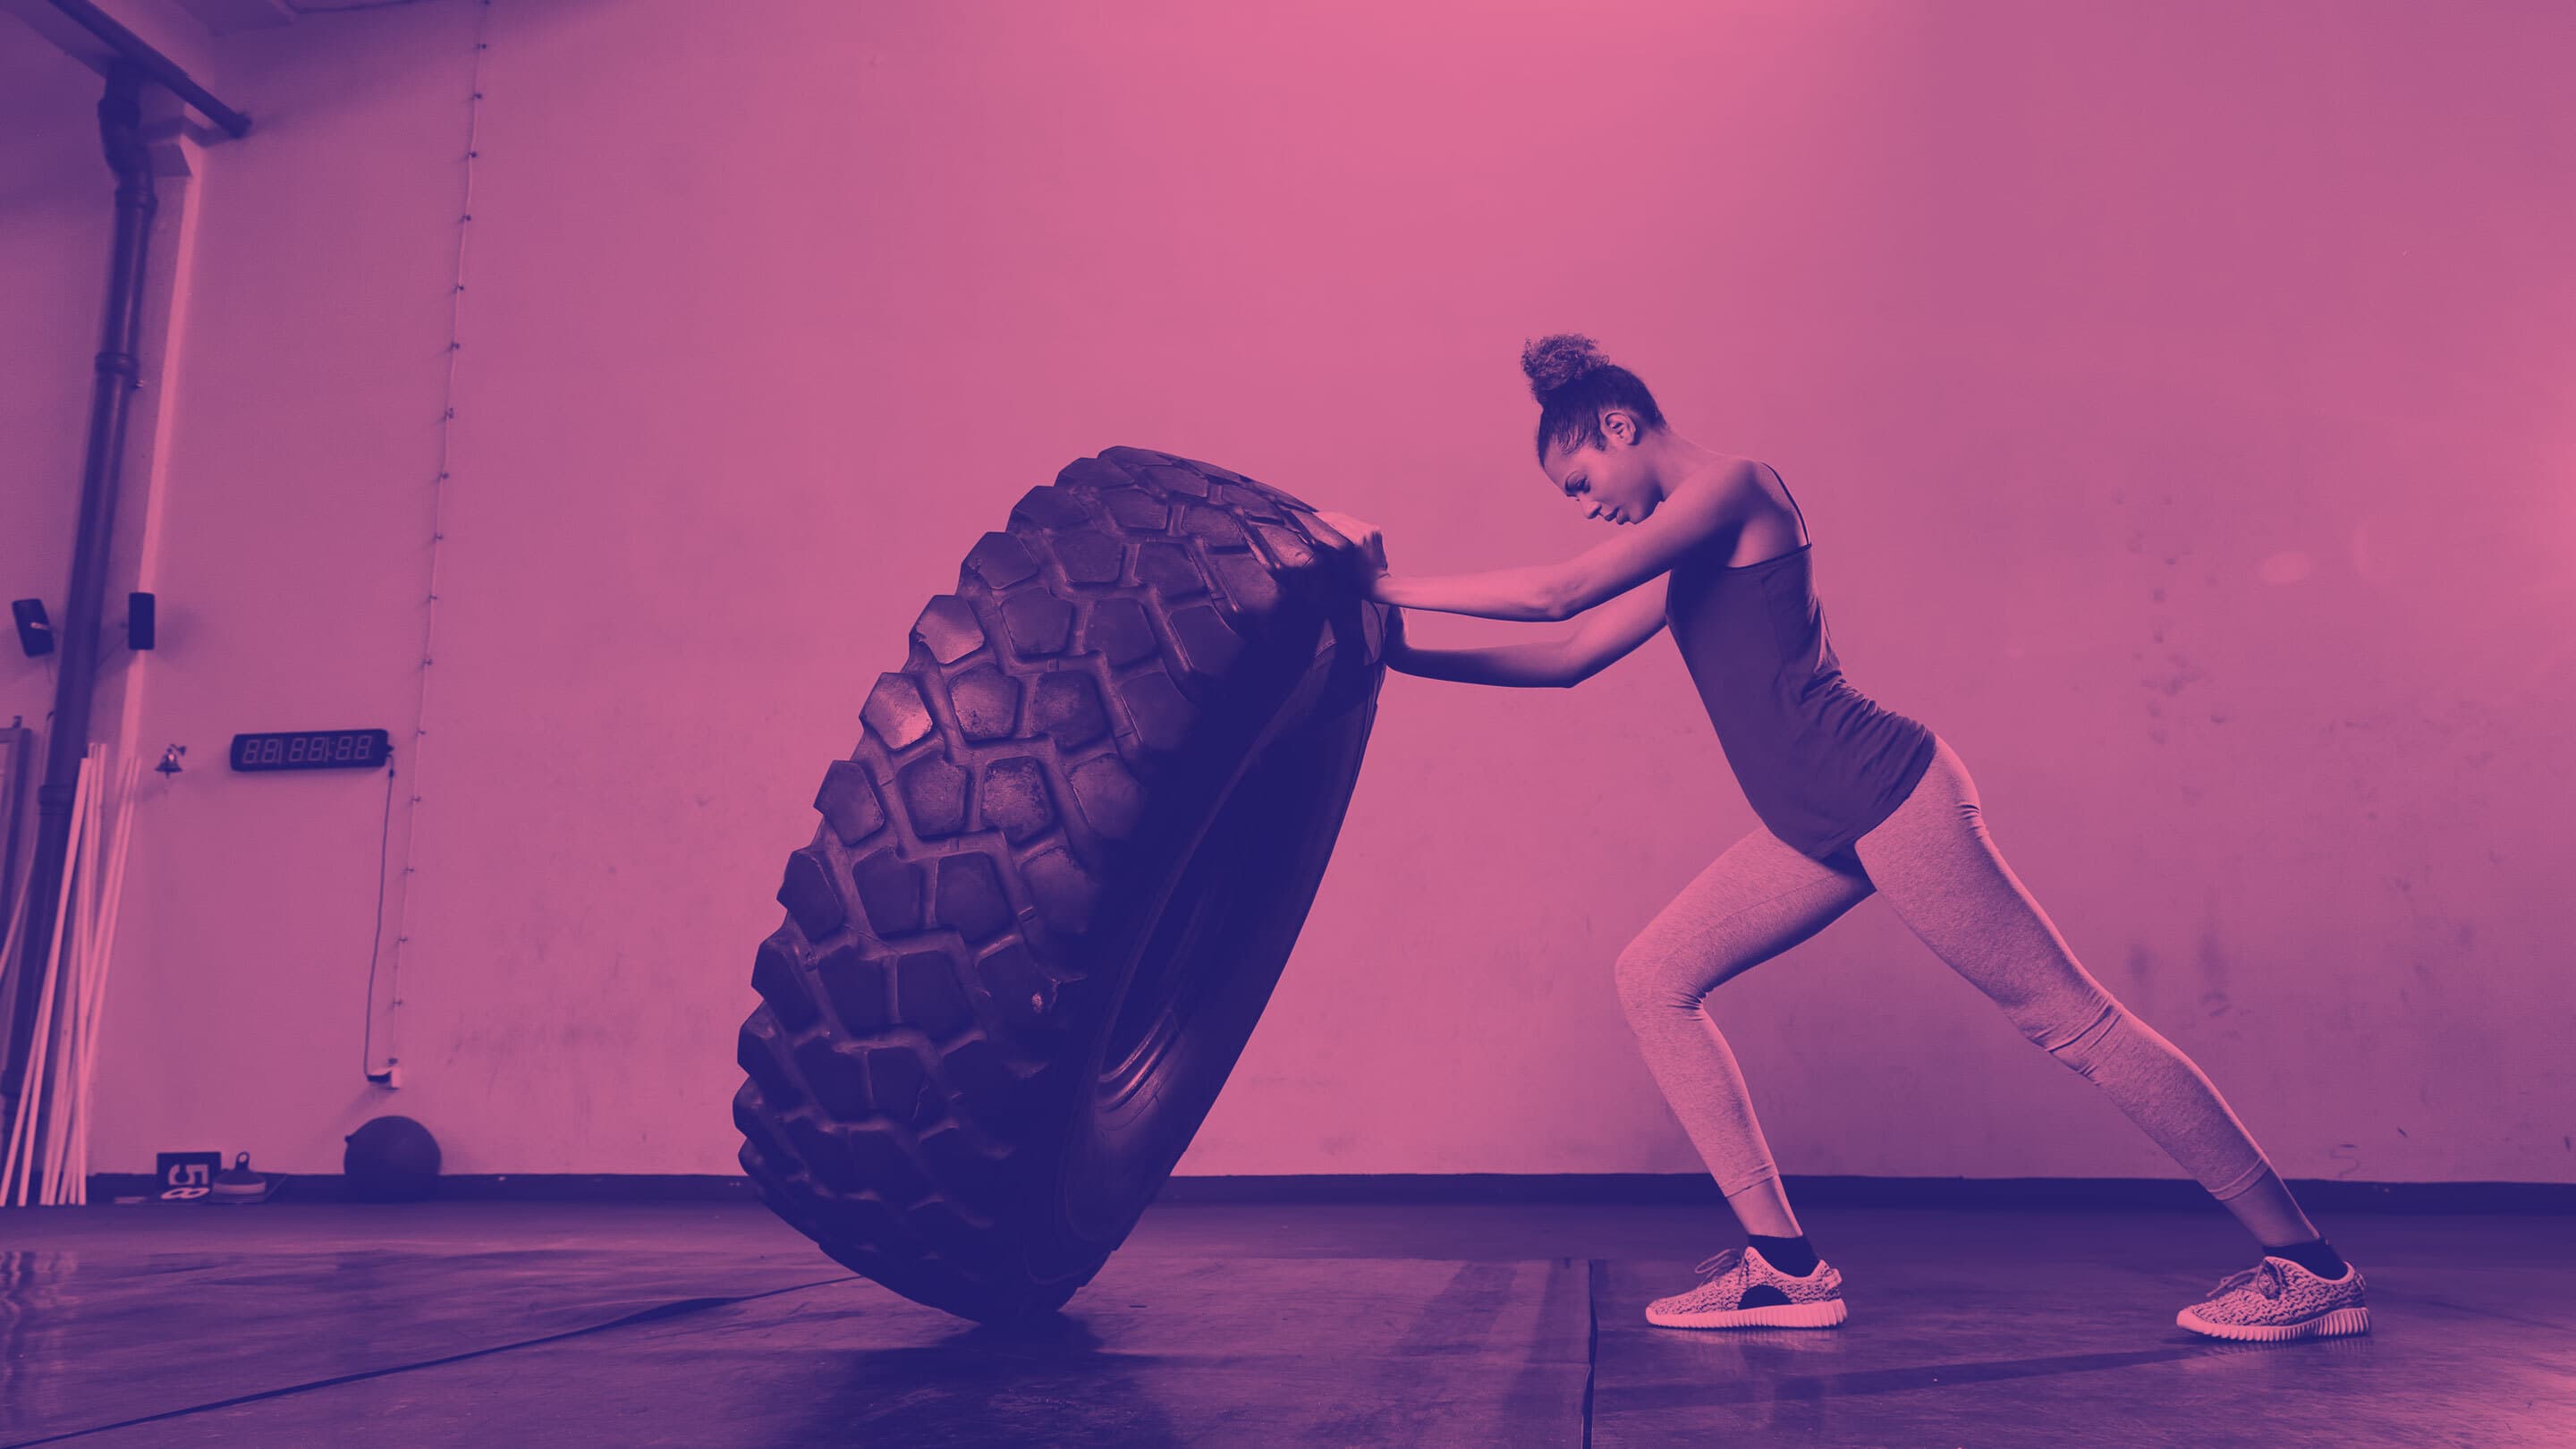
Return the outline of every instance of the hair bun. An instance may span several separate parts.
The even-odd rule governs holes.
[[[1591,338],[1580,334],[1559,333],[1526,343],[1521,361],[1535,397],[1543,403],[1549,394],[1566,386],[1590,372],[1610,365]]]

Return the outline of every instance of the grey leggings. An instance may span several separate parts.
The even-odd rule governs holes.
[[[1723,1192],[1731,1198],[1778,1177],[1733,1054],[1702,1003],[1716,986],[1815,934],[1872,893],[1883,894],[1896,914],[1931,951],[1995,1002],[2023,1036],[2090,1081],[2216,1198],[2222,1201],[2255,1185],[2270,1164],[2207,1077],[2185,1054],[2122,1006],[2084,967],[1996,850],[1986,830],[1973,781],[1955,752],[1936,736],[1937,757],[1907,800],[1852,848],[1865,874],[1839,872],[1758,828],[1719,855],[1621,952],[1615,969],[1620,996],[1652,1074]]]

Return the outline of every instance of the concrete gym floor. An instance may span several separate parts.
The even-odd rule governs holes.
[[[2173,1324],[2175,1311],[2256,1254],[2224,1213],[1805,1209],[1810,1238],[1847,1275],[1851,1320],[1832,1330],[1668,1331],[1642,1322],[1644,1301],[1689,1285],[1693,1262],[1742,1238],[1704,1207],[1158,1204],[1107,1268],[1046,1327],[1004,1333],[920,1307],[840,1268],[757,1205],[449,1202],[378,1206],[274,1201],[253,1206],[161,1205],[0,1212],[0,1444],[133,1445],[1478,1445],[2569,1445],[2576,1440],[2576,1242],[2563,1216],[2343,1215],[2321,1226],[2371,1276],[2371,1335],[2267,1345],[2206,1340]]]

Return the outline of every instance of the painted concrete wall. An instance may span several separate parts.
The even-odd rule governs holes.
[[[1202,456],[1383,524],[1397,572],[1460,572],[1565,557],[1597,540],[1532,467],[1521,340],[1581,329],[1650,381],[1683,434],[1778,465],[1816,533],[1818,584],[1853,682],[1948,736],[1977,774],[1996,841],[2096,975],[2207,1070],[2288,1176],[2566,1181],[2576,1173],[2576,1078],[2566,1061],[2576,590],[2575,100],[2550,78],[2576,23],[2546,4],[1357,5],[748,6],[503,0],[491,7],[426,708],[420,668],[478,4],[444,0],[223,39],[228,95],[261,129],[206,153],[156,569],[164,623],[143,742],[190,744],[191,768],[146,790],[113,981],[96,1168],[140,1171],[157,1148],[246,1150],[271,1170],[334,1171],[341,1133],[386,1110],[428,1122],[459,1172],[732,1171],[732,1040],[782,864],[871,683],[973,539],[1066,460],[1120,442]],[[1283,986],[1181,1172],[1691,1171],[1698,1163],[1637,1057],[1609,979],[1615,952],[1712,854],[1754,827],[1669,640],[1572,691],[1502,691],[1395,677],[1342,842]],[[1713,999],[1788,1173],[2180,1176],[2171,1163],[1872,903]],[[2,33],[11,164],[0,183],[6,496],[0,570],[60,609],[106,224],[86,73]],[[401,777],[229,775],[233,731],[353,725],[393,731]],[[406,1086],[386,1094],[359,1075],[371,943]],[[1532,637],[1543,627],[1417,615],[1426,645]],[[43,714],[51,676],[0,657],[0,713]]]

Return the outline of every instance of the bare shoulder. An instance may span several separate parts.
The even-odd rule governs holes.
[[[1767,461],[1730,455],[1722,458],[1710,470],[1719,477],[1726,488],[1752,503],[1779,498],[1783,487],[1778,470]]]
[[[1762,509],[1773,495],[1775,475],[1768,465],[1752,459],[1722,454],[1689,474],[1673,487],[1675,495],[1687,492],[1700,496],[1718,515],[1731,521],[1748,517]]]
[[[1811,542],[1804,529],[1802,516],[1777,469],[1764,461],[1732,458],[1726,473],[1730,490],[1730,515],[1738,527],[1734,550],[1728,566],[1743,566],[1793,551]]]
[[[1693,521],[1694,532],[1705,530],[1705,545],[1693,544],[1692,552],[1723,567],[1735,567],[1798,547],[1797,527],[1775,470],[1759,460],[1719,454],[1672,486],[1670,499],[1683,505],[1674,512]]]

